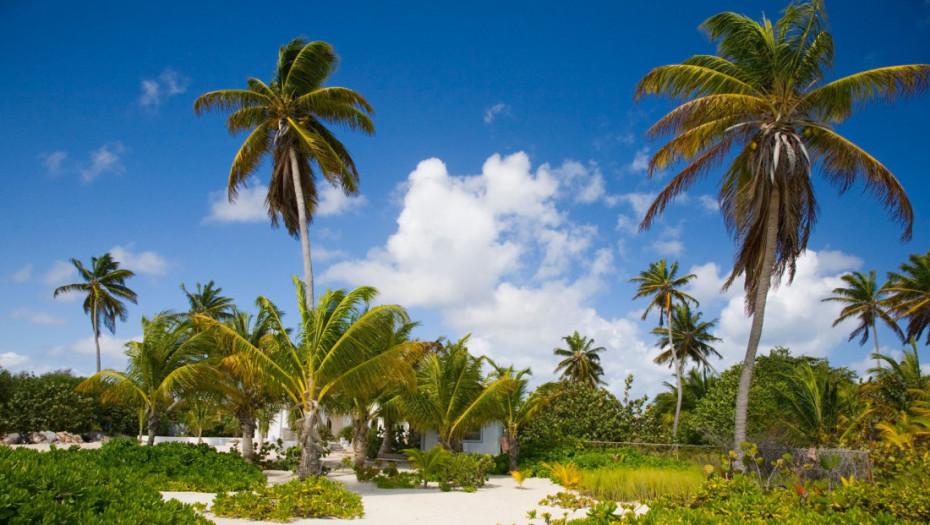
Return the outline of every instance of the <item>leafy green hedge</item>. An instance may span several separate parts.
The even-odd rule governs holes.
[[[141,477],[127,468],[106,464],[90,459],[94,451],[64,450],[52,450],[48,452],[0,447],[0,523],[20,524],[47,523],[99,524],[207,524],[211,522],[196,513],[193,507],[173,500],[164,501],[156,489],[140,481]]]
[[[331,481],[324,478],[310,477],[303,481],[296,479],[284,484],[262,487],[254,491],[244,491],[231,495],[222,491],[217,494],[211,511],[218,516],[263,520],[286,521],[294,517],[305,518],[319,518],[323,517],[346,518],[362,517],[363,513],[362,501],[359,495],[345,489],[341,483]]]

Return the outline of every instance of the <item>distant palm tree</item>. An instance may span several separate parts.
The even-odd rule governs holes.
[[[849,337],[849,341],[860,335],[860,346],[867,342],[871,328],[875,347],[875,355],[880,353],[876,324],[880,318],[894,333],[903,338],[903,333],[888,310],[890,305],[888,298],[890,291],[888,283],[878,287],[875,277],[874,269],[866,276],[859,272],[843,275],[841,278],[848,286],[833,289],[833,296],[823,299],[822,302],[835,301],[845,305],[832,326],[836,326],[843,321],[855,316],[859,320],[859,324]],[[880,369],[881,361],[877,359],[876,364]]]
[[[518,467],[517,463],[520,444],[520,430],[532,421],[536,414],[560,394],[547,394],[539,390],[528,393],[528,380],[526,376],[533,375],[528,367],[516,372],[512,365],[508,367],[503,367],[491,362],[494,369],[491,376],[496,379],[511,379],[510,384],[498,399],[497,419],[504,427],[503,443],[506,443],[510,471],[515,471]]]
[[[198,314],[207,316],[222,322],[229,321],[235,317],[233,312],[235,308],[233,303],[233,299],[225,296],[221,295],[222,287],[214,287],[214,281],[210,280],[205,286],[200,283],[196,283],[196,291],[192,292],[188,291],[183,283],[180,287],[185,295],[190,307],[187,313],[191,316]]]
[[[714,376],[708,376],[706,370],[701,370],[696,367],[690,369],[683,376],[683,400],[681,408],[681,414],[687,414],[695,408],[699,400],[706,396],[718,379]],[[656,395],[653,403],[658,411],[662,416],[663,423],[669,425],[673,424],[675,412],[677,408],[678,386],[667,381],[663,383],[667,390]]]
[[[674,306],[669,325],[670,330],[660,327],[653,329],[652,334],[659,336],[656,346],[667,350],[660,353],[653,361],[658,364],[667,364],[673,367],[671,350],[672,346],[669,340],[670,334],[678,356],[683,365],[689,360],[696,363],[706,370],[714,370],[708,359],[712,355],[722,359],[721,354],[714,349],[710,344],[722,340],[709,333],[715,326],[717,319],[706,321],[701,320],[702,312],[692,313],[688,303],[682,303]]]
[[[128,311],[120,299],[125,299],[135,304],[137,300],[136,293],[124,285],[126,280],[135,275],[132,271],[119,268],[119,262],[113,260],[111,254],[107,253],[100,257],[91,257],[91,268],[87,270],[79,260],[72,258],[71,262],[75,266],[84,282],[65,285],[57,288],[54,292],[54,298],[63,293],[80,292],[87,294],[83,306],[84,312],[90,316],[93,327],[96,350],[96,372],[101,372],[100,334],[102,325],[115,335],[116,318],[124,322],[128,316]]]
[[[272,175],[266,202],[272,225],[277,227],[279,214],[290,235],[300,238],[302,245],[307,307],[311,308],[315,299],[309,241],[307,228],[317,204],[318,195],[312,163],[316,165],[321,176],[347,194],[356,194],[358,190],[358,173],[354,162],[345,146],[323,124],[336,124],[369,134],[375,133],[370,116],[373,110],[364,97],[352,90],[340,87],[324,87],[325,82],[336,67],[338,59],[332,46],[324,42],[308,42],[298,37],[280,48],[277,66],[270,84],[249,77],[246,90],[222,90],[204,94],[195,101],[194,110],[198,116],[214,109],[228,115],[227,128],[234,135],[243,131],[251,132],[233,161],[228,183],[228,195],[231,202],[236,198],[238,191],[268,156],[272,161]]]
[[[586,385],[592,388],[605,384],[602,378],[604,371],[600,363],[599,352],[605,351],[604,347],[593,347],[594,340],[581,336],[576,330],[572,335],[561,338],[567,343],[568,349],[556,348],[553,351],[556,356],[565,358],[557,366],[554,372],[557,373],[561,371],[560,379],[573,383]]]
[[[651,263],[649,269],[640,273],[637,277],[630,279],[630,281],[639,283],[637,292],[633,299],[648,297],[652,298],[642,316],[644,320],[653,307],[658,307],[660,315],[659,326],[663,325],[666,317],[671,320],[673,305],[691,302],[697,306],[698,302],[695,298],[680,290],[690,282],[696,275],[690,274],[677,278],[678,265],[677,261],[668,266],[665,258],[659,261]],[[682,361],[678,356],[675,346],[675,339],[672,334],[673,325],[669,322],[667,330],[669,335],[667,339],[676,375],[679,393],[675,419],[673,425],[673,438],[677,436],[677,431],[682,401]]]
[[[204,359],[209,343],[203,334],[191,337],[189,326],[170,313],[163,312],[150,319],[142,318],[143,337],[141,341],[130,341],[127,345],[128,366],[125,373],[107,369],[88,378],[78,386],[78,390],[88,392],[103,389],[101,400],[105,403],[115,401],[136,402],[144,407],[148,431],[148,444],[152,445],[163,414],[169,411],[183,399],[182,392],[193,390],[205,382],[204,377],[211,373],[210,362]]]
[[[833,63],[833,41],[826,24],[822,0],[789,4],[778,21],[759,21],[728,11],[709,18],[701,26],[718,45],[718,55],[695,55],[682,63],[655,68],[638,83],[635,97],[652,94],[667,96],[679,105],[648,130],[651,136],[668,135],[672,139],[656,151],[649,163],[650,176],[680,163],[686,167],[669,181],[648,210],[640,226],[647,229],[667,205],[718,166],[724,163],[718,199],[726,224],[738,247],[735,262],[726,287],[745,274],[746,306],[752,322],[736,403],[734,448],[737,452],[746,437],[746,420],[753,367],[761,335],[767,294],[771,285],[787,273],[790,283],[798,257],[806,248],[817,213],[811,171],[817,163],[828,181],[843,191],[860,179],[904,228],[903,240],[912,236],[913,210],[901,185],[882,164],[832,129],[857,110],[878,99],[886,102],[923,93],[930,84],[930,65],[911,65],[877,68],[828,83],[824,80]]]
[[[892,294],[890,302],[893,306],[893,310],[899,319],[906,318],[908,322],[906,338],[919,340],[924,332],[930,325],[930,251],[923,255],[913,254],[909,256],[910,264],[905,263],[900,266],[901,273],[890,272],[888,289]],[[930,330],[924,343],[930,345]]]

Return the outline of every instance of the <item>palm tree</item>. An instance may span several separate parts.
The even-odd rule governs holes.
[[[312,219],[318,196],[312,163],[327,181],[350,195],[358,193],[358,171],[346,147],[323,124],[339,124],[367,134],[374,134],[373,124],[369,116],[374,111],[362,95],[348,88],[323,86],[330,74],[335,70],[338,60],[331,45],[324,42],[308,42],[298,37],[280,48],[277,66],[270,85],[250,77],[245,90],[222,90],[204,94],[195,101],[194,110],[198,116],[213,110],[229,115],[226,124],[231,135],[248,130],[250,134],[233,160],[228,183],[228,196],[231,201],[235,199],[239,188],[244,186],[249,175],[256,171],[266,157],[272,159],[272,175],[266,202],[273,227],[278,225],[279,215],[289,233],[301,240],[308,302],[315,299],[307,226]]]
[[[880,353],[876,326],[877,320],[881,320],[900,337],[904,337],[903,333],[889,312],[887,296],[890,292],[888,283],[878,287],[875,278],[874,270],[867,276],[859,272],[843,275],[841,278],[848,286],[833,289],[833,296],[823,299],[823,302],[832,301],[839,302],[845,305],[832,326],[836,326],[843,321],[854,316],[859,320],[859,324],[849,337],[849,341],[860,335],[860,345],[866,344],[871,329],[875,346],[875,355]],[[877,366],[880,367],[882,361],[876,360]]]
[[[677,278],[678,262],[673,262],[669,268],[665,259],[651,263],[648,270],[641,272],[639,276],[630,279],[630,281],[639,283],[637,292],[633,299],[644,297],[653,297],[642,316],[644,321],[653,307],[658,307],[660,316],[659,327],[663,326],[665,317],[669,318],[667,339],[675,369],[678,387],[678,400],[672,434],[676,438],[682,400],[682,361],[677,355],[671,320],[673,304],[691,302],[698,306],[698,300],[679,289],[689,284],[689,281],[697,276],[690,274]]]
[[[908,318],[908,324],[906,338],[919,340],[924,330],[930,327],[930,251],[923,255],[913,254],[909,257],[910,264],[905,263],[901,264],[901,273],[889,273],[889,290],[892,294],[890,301],[898,318]],[[925,344],[930,345],[930,332],[929,330]]]
[[[683,416],[692,411],[700,400],[706,396],[718,379],[714,376],[707,376],[706,369],[700,370],[696,367],[688,370],[683,376],[683,400],[680,411]],[[653,404],[655,408],[662,416],[662,423],[668,425],[673,424],[675,412],[677,408],[678,386],[667,381],[663,383],[667,390],[656,395]]]
[[[524,377],[532,375],[529,368],[517,371],[511,366],[504,368],[489,360],[494,369],[492,376],[497,379],[509,379],[510,383],[498,399],[498,410],[497,419],[503,426],[504,432],[503,441],[506,445],[510,471],[516,471],[520,442],[520,429],[531,421],[539,410],[542,409],[560,394],[546,394],[539,390],[528,394],[528,380]]]
[[[168,312],[163,312],[150,319],[142,318],[143,337],[141,341],[130,341],[127,346],[128,365],[125,373],[107,369],[97,373],[85,380],[76,389],[86,392],[102,389],[101,401],[105,403],[114,401],[137,402],[144,408],[148,431],[148,444],[152,446],[163,414],[171,410],[183,399],[182,392],[191,391],[199,385],[210,382],[211,364],[204,358],[210,343],[201,335],[191,336],[187,325]]]
[[[268,299],[260,296],[259,303],[268,309],[275,336],[266,351],[256,346],[226,325],[204,316],[195,316],[196,322],[210,328],[215,339],[238,352],[250,355],[252,359],[283,391],[300,415],[298,420],[301,457],[296,473],[303,479],[311,475],[318,476],[323,472],[319,454],[324,451],[319,430],[321,422],[321,406],[332,396],[348,392],[376,392],[388,381],[403,377],[412,381],[413,372],[406,357],[417,349],[406,345],[398,345],[385,352],[376,351],[386,332],[398,324],[409,322],[406,311],[398,305],[367,306],[378,293],[373,287],[360,287],[348,292],[344,290],[328,291],[320,297],[318,305],[312,309],[306,308],[305,285],[295,278],[300,311],[299,335],[296,341],[292,341],[278,311]]]
[[[879,366],[869,370],[875,380],[866,384],[866,390],[874,392],[879,395],[878,408],[890,409],[894,412],[905,412],[910,410],[917,399],[921,397],[923,392],[930,392],[930,375],[925,374],[920,363],[915,339],[910,340],[911,349],[904,348],[903,355],[900,361],[890,356],[873,354],[872,357],[885,363],[885,367]]]
[[[90,316],[94,332],[96,351],[96,372],[101,372],[100,335],[102,325],[115,335],[116,319],[124,321],[128,318],[127,308],[119,299],[125,299],[135,304],[137,300],[136,293],[125,286],[125,280],[135,275],[132,271],[119,268],[119,262],[113,260],[108,252],[100,257],[91,257],[91,268],[87,270],[79,260],[72,258],[71,262],[75,266],[84,282],[65,285],[57,288],[54,292],[54,298],[63,293],[74,292],[87,293],[83,306],[84,312]]]
[[[558,373],[561,369],[560,379],[568,382],[587,385],[591,388],[595,388],[599,385],[605,384],[601,378],[605,373],[600,363],[598,352],[606,351],[604,347],[592,347],[594,343],[593,339],[581,336],[576,330],[572,335],[561,338],[567,343],[568,349],[556,348],[552,351],[557,356],[566,358],[559,363],[554,372]]]
[[[668,204],[716,166],[728,163],[720,182],[718,199],[726,224],[738,247],[734,267],[725,286],[745,274],[746,308],[753,319],[736,404],[734,447],[738,451],[745,438],[749,388],[762,327],[767,294],[773,280],[777,282],[786,273],[790,283],[797,258],[804,250],[817,215],[811,176],[812,166],[819,164],[821,173],[843,192],[860,178],[904,229],[903,240],[911,236],[913,213],[904,190],[891,173],[873,157],[834,131],[833,126],[845,120],[854,111],[877,99],[889,101],[922,93],[930,83],[930,65],[914,65],[877,68],[825,83],[825,74],[833,65],[833,43],[826,26],[822,0],[789,5],[775,24],[764,18],[761,23],[733,12],[721,13],[706,20],[701,26],[718,44],[718,55],[697,55],[679,64],[658,67],[647,74],[637,85],[636,98],[651,94],[666,95],[680,104],[650,129],[651,136],[667,135],[673,137],[650,158],[649,176],[679,163],[686,165],[658,195],[639,226],[647,229]]]
[[[222,322],[227,322],[235,318],[233,299],[221,295],[222,287],[214,287],[214,281],[210,280],[207,284],[202,286],[200,282],[196,283],[196,292],[189,292],[183,283],[180,287],[189,303],[188,315],[191,316],[198,314],[207,316]]]
[[[858,429],[863,421],[871,412],[871,408],[859,400],[856,384],[849,382],[843,383],[835,376],[816,371],[809,363],[802,363],[799,367],[781,376],[787,389],[779,392],[783,404],[786,408],[791,420],[782,422],[800,441],[801,446],[822,446],[835,442],[841,442]]]
[[[653,329],[652,334],[659,336],[656,347],[670,349],[661,353],[654,359],[654,363],[672,365],[672,357],[671,348],[674,347],[683,366],[686,361],[690,360],[696,363],[706,370],[714,370],[708,359],[710,355],[714,355],[718,358],[722,358],[721,354],[714,349],[710,344],[722,340],[709,333],[715,326],[717,319],[710,321],[701,321],[702,312],[692,313],[687,303],[681,303],[674,306],[670,317],[669,330],[659,327]],[[671,334],[672,342],[668,341]]]
[[[481,369],[485,358],[472,356],[465,345],[468,335],[457,343],[447,344],[443,352],[427,354],[420,362],[416,375],[417,391],[403,397],[401,402],[403,411],[412,427],[422,431],[437,430],[439,444],[448,451],[458,452],[462,450],[464,437],[467,432],[494,420],[497,413],[499,398],[508,391],[510,379],[484,377]]]

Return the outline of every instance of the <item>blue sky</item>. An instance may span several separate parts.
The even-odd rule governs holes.
[[[670,373],[652,364],[655,318],[639,321],[645,302],[633,302],[629,279],[662,256],[699,275],[693,290],[707,319],[717,318],[724,369],[742,356],[749,327],[738,286],[722,295],[719,288],[730,269],[733,247],[713,202],[715,176],[696,186],[644,234],[634,231],[644,207],[672,174],[646,179],[643,163],[657,146],[643,132],[670,108],[665,100],[633,101],[634,84],[652,68],[714,50],[697,26],[709,16],[727,10],[776,18],[785,4],[773,1],[635,2],[536,2],[302,3],[282,9],[260,9],[238,2],[141,4],[119,2],[38,4],[13,0],[0,7],[0,70],[4,71],[0,171],[6,190],[0,193],[0,365],[13,370],[73,369],[82,375],[94,371],[92,328],[77,299],[52,299],[53,288],[76,279],[68,259],[86,261],[108,251],[138,275],[128,283],[140,296],[126,323],[104,338],[104,367],[123,367],[122,344],[141,334],[140,317],[187,306],[178,285],[213,280],[245,310],[264,294],[290,314],[296,311],[291,275],[302,273],[299,242],[270,227],[261,206],[269,169],[263,167],[233,208],[223,194],[231,160],[244,137],[229,137],[219,115],[194,116],[193,99],[207,91],[243,87],[247,77],[270,78],[279,46],[297,36],[333,43],[343,62],[329,84],[355,88],[375,107],[375,137],[339,132],[360,167],[361,197],[350,200],[328,191],[310,229],[318,288],[376,285],[385,301],[408,305],[422,339],[472,334],[472,350],[532,368],[539,382],[550,378],[561,337],[577,329],[606,348],[603,359],[611,389],[620,392],[624,375],[634,372],[636,393],[655,393]],[[910,254],[928,250],[930,181],[925,163],[930,96],[890,106],[873,106],[852,117],[839,131],[881,160],[900,179],[916,210],[913,241],[900,244],[900,230],[859,185],[842,196],[818,180],[820,218],[793,286],[779,288],[770,298],[762,349],[781,345],[863,371],[871,347],[845,342],[852,324],[831,328],[837,307],[820,302],[849,270],[893,271]],[[892,0],[881,5],[864,1],[826,2],[836,49],[834,78],[877,66],[930,62],[930,1]],[[880,331],[882,346],[890,351],[902,346]]]

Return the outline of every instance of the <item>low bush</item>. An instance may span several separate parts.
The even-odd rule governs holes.
[[[48,452],[0,447],[0,523],[18,524],[53,523],[93,524],[102,523],[139,523],[163,525],[182,523],[207,524],[212,522],[196,513],[193,507],[173,500],[163,501],[158,491],[142,481],[142,477],[129,469],[88,460],[90,451],[52,449]]]
[[[412,472],[399,472],[395,470],[392,472],[385,470],[382,474],[371,478],[379,488],[388,489],[406,488],[408,489],[417,488],[421,482],[421,478],[419,474]]]
[[[493,457],[489,455],[457,453],[452,455],[439,467],[437,475],[440,490],[449,491],[455,488],[461,488],[465,492],[475,492],[478,488],[483,487],[488,479],[488,473],[493,469],[494,463]]]
[[[261,487],[254,491],[244,491],[234,494],[222,492],[217,494],[212,507],[213,513],[218,516],[259,520],[287,521],[293,518],[318,518],[329,517],[346,519],[363,516],[363,508],[360,496],[344,488],[343,484],[320,477],[310,477],[305,480],[294,480],[283,484]]]

